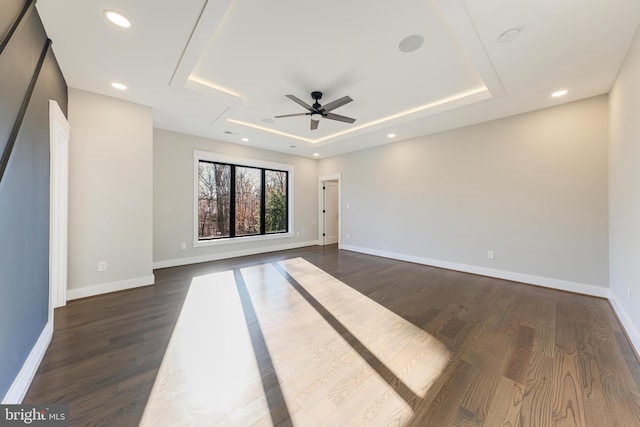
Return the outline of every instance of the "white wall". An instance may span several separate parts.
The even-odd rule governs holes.
[[[153,123],[151,108],[96,94],[69,88],[69,120],[71,128],[69,179],[69,299],[125,288],[153,283],[152,260],[153,239],[152,234],[152,175]],[[107,271],[97,272],[98,261],[107,261]]]
[[[279,153],[187,135],[161,129],[154,129],[154,266],[163,267],[223,258],[241,255],[317,244],[317,160]],[[194,247],[194,191],[193,187],[194,175],[194,150],[206,151],[236,157],[294,165],[294,237],[248,242],[237,239],[228,244],[206,247]],[[181,249],[181,243],[186,243],[186,250]]]
[[[638,31],[610,95],[610,149],[609,153],[610,231],[610,285],[614,304],[636,348],[640,352],[640,279],[640,88],[640,31]]]
[[[606,95],[581,101],[323,160],[319,163],[319,176],[342,173],[342,243],[345,248],[570,290],[606,296],[608,283],[607,141],[608,137],[608,103]],[[487,259],[488,250],[495,250],[495,260]]]

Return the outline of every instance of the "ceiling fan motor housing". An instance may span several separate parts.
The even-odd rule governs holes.
[[[320,112],[321,105],[318,101],[322,98],[322,92],[317,91],[313,91],[311,94],[312,99],[316,100],[315,101],[315,102],[312,106],[315,111],[322,115],[321,110]]]

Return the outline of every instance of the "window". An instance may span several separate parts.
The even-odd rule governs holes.
[[[288,172],[267,170],[265,173],[265,225],[267,233],[279,233],[287,231],[287,180]]]
[[[197,219],[197,242],[204,244],[241,237],[275,235],[280,235],[289,233],[290,181],[293,167],[289,165],[247,160],[232,159],[201,152],[195,152],[197,171],[196,211]]]
[[[199,168],[198,181],[199,185],[198,208],[199,239],[206,239],[226,237],[230,237],[230,216],[231,182],[230,178],[232,166],[205,162],[199,162]]]

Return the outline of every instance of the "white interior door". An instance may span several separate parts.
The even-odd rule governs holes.
[[[49,105],[50,133],[50,239],[49,318],[52,322],[54,308],[66,305],[67,277],[68,254],[67,250],[68,236],[68,160],[70,133],[70,126],[56,101],[50,100]]]
[[[338,192],[338,181],[324,181],[324,201],[323,205],[324,227],[324,244],[326,245],[338,243],[339,221],[339,212],[338,205],[339,201]]]

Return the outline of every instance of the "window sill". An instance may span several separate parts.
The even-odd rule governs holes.
[[[291,231],[287,233],[283,233],[264,235],[258,235],[241,237],[227,238],[223,238],[215,240],[208,240],[198,241],[194,242],[193,246],[197,248],[198,247],[223,246],[226,245],[250,242],[255,242],[273,240],[295,237]]]

